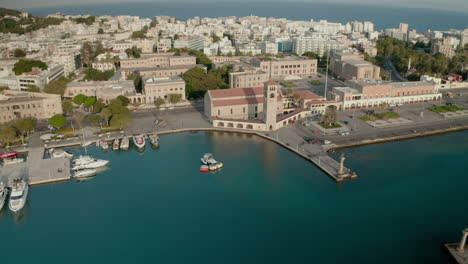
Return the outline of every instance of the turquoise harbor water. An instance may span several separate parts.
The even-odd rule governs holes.
[[[360,177],[356,180],[337,184],[308,162],[271,142],[252,136],[223,133],[199,133],[163,135],[161,148],[155,151],[148,146],[142,155],[134,151],[105,153],[93,147],[88,150],[94,156],[110,160],[110,169],[85,182],[68,181],[64,183],[31,188],[27,209],[21,217],[14,217],[4,208],[0,220],[0,247],[2,254],[2,262],[43,263],[323,263],[448,263],[451,259],[442,246],[445,242],[458,242],[462,228],[468,227],[468,132],[463,132],[405,141],[360,147],[344,150],[347,157],[347,165],[357,171]],[[199,159],[204,152],[213,152],[216,158],[224,163],[225,167],[217,173],[199,174]]]

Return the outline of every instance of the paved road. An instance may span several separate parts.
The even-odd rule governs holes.
[[[391,80],[393,81],[404,82],[408,81],[400,75],[391,61],[391,57],[387,57],[384,59],[384,63],[383,68],[386,70],[391,72]]]
[[[119,68],[115,73],[110,79],[112,81],[116,81],[120,80],[121,76],[121,71]]]

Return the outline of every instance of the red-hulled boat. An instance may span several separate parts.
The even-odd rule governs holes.
[[[0,154],[0,158],[2,159],[16,157],[18,153],[14,151],[9,151],[11,152],[7,152]]]
[[[202,165],[200,168],[200,172],[208,172],[209,171],[209,167],[206,165]]]

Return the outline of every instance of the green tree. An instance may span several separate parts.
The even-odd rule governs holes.
[[[310,52],[306,52],[301,55],[303,56],[315,59],[320,59],[320,56],[313,52],[309,51]]]
[[[215,35],[212,35],[212,39],[213,43],[219,42],[221,39],[221,38]]]
[[[93,106],[93,111],[97,113],[102,111],[103,108],[104,110],[105,105],[102,99],[99,99]]]
[[[92,114],[94,115],[90,115],[87,117],[87,121],[90,123],[97,123],[101,120],[101,116],[96,114]]]
[[[20,59],[19,61],[14,64],[13,70],[15,73],[15,75],[20,75],[27,72],[31,72],[34,66],[42,70],[44,70],[48,69],[48,68],[47,64],[39,60],[32,60]]]
[[[62,95],[62,97],[64,93],[68,83],[72,81],[71,80],[63,76],[62,76],[57,79],[50,82],[46,85],[45,84],[44,91],[45,93],[56,94]]]
[[[90,97],[86,97],[86,98],[83,103],[83,104],[89,108],[94,105],[97,101],[96,97],[94,96],[88,96]]]
[[[38,86],[34,85],[28,85],[26,91],[30,92],[34,92],[38,93],[40,92],[40,88]]]
[[[136,31],[132,32],[131,38],[135,38],[133,39],[140,38],[146,38],[146,32],[141,30],[140,31]]]
[[[9,90],[9,87],[7,86],[0,86],[0,92],[2,92],[4,90]]]
[[[180,94],[169,94],[169,100],[172,104],[176,104],[180,102],[181,101],[182,95]]]
[[[131,123],[132,120],[131,119],[128,115],[120,113],[118,114],[113,114],[110,121],[110,126],[115,127],[122,128],[126,126]]]
[[[70,100],[63,100],[62,105],[62,107],[65,113],[73,113],[73,106]]]
[[[83,94],[79,94],[75,96],[74,95],[73,101],[76,105],[80,105],[80,106],[84,103],[87,98],[87,96]]]
[[[23,49],[18,48],[14,50],[14,57],[18,58],[23,57],[27,56],[26,55],[26,54]]]
[[[98,34],[104,34],[104,30],[101,28],[98,29]]]
[[[66,124],[66,120],[64,116],[60,114],[55,114],[57,115],[52,116],[49,120],[50,125],[56,128],[60,128],[65,126]]]
[[[332,127],[336,125],[337,125],[338,115],[336,107],[330,106],[328,107],[327,107],[321,121],[321,124],[327,127]]]
[[[165,104],[165,100],[160,97],[158,97],[155,102],[154,102],[157,109],[159,110],[162,105]]]
[[[36,123],[34,119],[30,118],[26,118],[22,119],[19,119],[14,121],[13,125],[21,134],[22,135],[27,135],[33,130],[34,130]]]
[[[7,145],[8,144],[12,142],[16,137],[16,129],[11,126],[4,126],[0,128],[0,140],[2,143]]]
[[[120,95],[116,98],[116,99],[120,101],[123,107],[124,106],[128,106],[130,102],[130,99],[127,97]]]
[[[111,110],[107,107],[103,109],[102,110],[100,113],[101,118],[104,120],[105,120],[106,124],[109,125],[109,120],[112,115],[112,114]]]
[[[106,81],[110,79],[115,73],[113,70],[107,71],[102,72],[102,71],[92,68],[88,68],[84,71],[85,75],[84,79],[87,80],[102,81]]]

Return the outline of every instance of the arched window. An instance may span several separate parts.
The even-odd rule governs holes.
[[[273,94],[272,92],[270,95],[270,98],[274,98],[275,96],[274,92]]]

